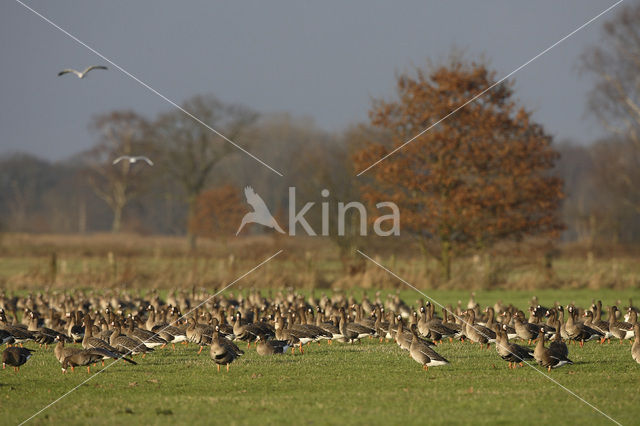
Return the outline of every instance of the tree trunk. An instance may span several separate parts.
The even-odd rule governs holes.
[[[121,205],[115,205],[113,211],[112,232],[116,233],[120,232],[121,226],[121,222],[123,206]]]

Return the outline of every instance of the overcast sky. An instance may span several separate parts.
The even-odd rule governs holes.
[[[30,6],[169,98],[179,103],[197,93],[212,93],[225,101],[244,104],[263,112],[287,111],[294,115],[312,117],[320,128],[337,131],[354,121],[366,119],[371,97],[389,96],[394,88],[394,74],[445,56],[454,45],[473,55],[484,54],[501,77],[507,74],[611,5],[614,1],[593,0],[483,1],[273,1],[110,1],[23,0]],[[172,106],[13,0],[4,0],[0,7],[0,153],[20,150],[58,161],[91,146],[94,141],[86,126],[93,115],[116,109],[132,109],[150,117]],[[516,74],[516,96],[557,139],[571,138],[586,144],[603,134],[595,119],[585,115],[585,100],[593,81],[578,74],[579,57],[586,47],[599,42],[602,23],[616,14],[616,8]],[[91,64],[109,65],[109,71],[95,71],[82,81],[72,76],[57,77],[57,71],[67,67],[80,69]]]

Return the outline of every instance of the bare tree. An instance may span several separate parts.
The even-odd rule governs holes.
[[[582,57],[583,69],[595,75],[596,83],[589,98],[589,109],[615,137],[615,146],[608,147],[601,144],[593,152],[600,157],[595,160],[600,166],[596,173],[599,173],[601,183],[622,198],[627,206],[640,213],[640,174],[636,171],[640,170],[640,4],[626,6],[611,20],[603,25],[603,40],[601,44],[589,48]]]
[[[232,145],[203,125],[176,109],[168,113],[160,115],[154,125],[154,134],[157,147],[162,153],[162,168],[174,178],[183,188],[188,206],[188,217],[186,222],[188,243],[192,250],[196,245],[196,235],[187,224],[194,223],[198,197],[206,187],[216,165],[236,149]],[[196,96],[186,101],[182,106],[188,111],[232,140],[237,141],[255,120],[258,114],[241,106],[224,104],[211,94],[206,96]]]
[[[88,181],[96,195],[107,204],[113,213],[112,232],[119,232],[122,224],[122,214],[126,205],[139,191],[142,185],[140,178],[147,165],[138,163],[132,164],[128,161],[122,161],[114,165],[113,162],[117,157],[131,155],[141,155],[140,150],[147,145],[146,140],[149,128],[148,122],[144,118],[132,111],[116,111],[95,118],[90,127],[99,134],[99,141],[94,148],[86,153],[88,167],[86,173]]]

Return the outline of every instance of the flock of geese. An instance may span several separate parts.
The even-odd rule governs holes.
[[[531,359],[548,370],[571,364],[567,343],[582,347],[587,342],[632,341],[631,357],[640,364],[640,327],[637,321],[638,310],[631,303],[621,311],[616,305],[608,306],[608,319],[602,320],[603,308],[600,300],[587,307],[554,305],[547,307],[540,305],[534,296],[527,312],[501,302],[481,309],[472,295],[465,309],[462,305],[442,307],[438,317],[434,303],[418,299],[415,307],[410,307],[396,295],[390,294],[384,301],[378,292],[372,301],[364,294],[360,302],[341,293],[316,298],[312,295],[307,298],[292,291],[272,293],[267,297],[252,289],[247,295],[210,296],[205,290],[194,291],[174,291],[163,301],[155,291],[143,297],[124,292],[101,295],[91,292],[50,293],[18,297],[0,293],[0,341],[8,346],[2,353],[3,369],[11,365],[16,372],[30,359],[35,350],[23,347],[28,342],[39,344],[48,354],[50,345],[54,345],[53,353],[61,365],[63,373],[81,366],[90,368],[111,358],[135,365],[134,356],[145,357],[177,344],[196,344],[199,355],[206,346],[219,372],[245,353],[237,344],[244,341],[247,350],[253,346],[259,355],[266,356],[298,352],[303,355],[306,345],[319,341],[353,343],[365,338],[394,341],[425,369],[450,363],[434,349],[455,339],[478,344],[484,351],[493,342],[497,353],[513,369]]]

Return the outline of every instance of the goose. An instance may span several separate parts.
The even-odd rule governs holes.
[[[631,353],[632,359],[636,361],[639,365],[640,363],[640,324],[636,323],[634,326],[634,331],[635,335],[634,342],[631,349]]]
[[[562,340],[560,328],[561,328],[560,322],[556,321],[555,325],[556,329],[556,333],[555,333],[554,337],[549,346],[549,350],[554,353],[562,357],[568,357],[568,348],[566,344]]]
[[[290,346],[289,342],[285,340],[270,340],[265,337],[261,335],[257,338],[256,350],[259,355],[264,356],[278,354],[282,354],[286,353]]]
[[[2,361],[3,369],[5,369],[7,364],[14,367],[14,372],[18,372],[20,367],[27,362],[32,355],[32,350],[26,348],[14,347],[8,347],[3,351],[2,356]]]
[[[519,315],[515,315],[513,319],[514,323],[514,328],[518,337],[523,340],[528,342],[529,345],[531,342],[536,336],[540,330],[539,326],[535,324],[527,322],[523,322]]]
[[[65,341],[58,336],[56,338],[57,343],[54,348],[54,354],[57,360],[62,364],[65,358],[69,356],[82,351],[83,349],[75,347],[65,347]]]
[[[154,348],[160,346],[165,346],[168,342],[155,333],[141,328],[135,327],[135,322],[130,313],[127,319],[127,323],[128,327],[123,330],[125,335],[135,340],[139,341],[149,348]]]
[[[295,353],[295,345],[298,345],[300,350],[301,354],[303,354],[302,344],[298,338],[294,335],[291,330],[284,327],[284,319],[278,312],[275,322],[275,339],[282,341],[287,341],[292,349],[292,353]]]
[[[124,160],[128,161],[130,164],[134,164],[139,161],[141,161],[146,162],[149,166],[153,166],[155,164],[146,156],[135,156],[125,155],[119,157],[114,160],[113,160],[112,164],[115,165]]]
[[[135,340],[125,335],[121,334],[121,327],[119,323],[112,323],[113,329],[114,330],[110,337],[110,345],[123,355],[131,355],[142,354],[143,359],[147,353],[155,350],[153,348],[149,348],[140,341],[139,340]]]
[[[173,350],[175,348],[175,343],[186,343],[186,333],[173,325],[162,322],[156,322],[156,314],[154,306],[150,305],[146,308],[149,312],[149,318],[147,319],[146,326],[147,330],[155,333],[167,342],[171,342]]]
[[[10,345],[15,342],[15,340],[13,336],[7,331],[3,329],[0,329],[0,344],[5,344]]]
[[[40,345],[40,346],[44,345],[46,350],[49,344],[53,344],[56,340],[59,337],[65,340],[69,341],[73,340],[69,338],[69,337],[50,328],[44,327],[38,327],[38,319],[35,315],[34,312],[30,312],[29,315],[30,320],[29,321],[28,331],[32,332],[34,337],[34,341]]]
[[[80,72],[74,69],[65,69],[59,72],[57,76],[61,76],[65,74],[72,73],[76,75],[79,79],[83,79],[91,70],[98,69],[105,70],[109,69],[105,66],[99,65],[94,65],[87,67],[84,71]]]
[[[565,324],[565,330],[570,339],[578,341],[581,347],[583,347],[585,341],[597,339],[600,340],[604,335],[604,334],[582,323],[575,322],[575,318],[577,314],[575,307],[571,305],[567,307],[567,309],[569,315]]]
[[[614,305],[609,308],[609,330],[612,336],[618,338],[621,345],[624,339],[630,339],[634,337],[633,326],[631,323],[618,321],[616,319],[616,312],[619,312],[618,307]],[[636,319],[637,322],[637,316]]]
[[[508,326],[504,323],[501,329],[498,329],[496,335],[496,350],[498,354],[503,360],[508,361],[508,369],[514,368],[515,369],[518,363],[522,368],[524,360],[533,359],[533,352],[528,348],[509,342],[508,335],[506,330]]]
[[[233,327],[233,331],[236,340],[241,340],[247,342],[249,348],[251,343],[255,341],[260,334],[264,332],[257,324],[250,323],[244,324],[242,322],[242,314],[238,311],[235,316]]]
[[[423,341],[417,334],[417,329],[414,325],[411,329],[413,337],[409,349],[411,357],[417,362],[422,365],[424,370],[427,371],[430,366],[441,366],[449,364],[449,361],[447,360],[426,344]]]
[[[116,360],[121,359],[133,365],[138,365],[135,361],[116,353],[103,348],[92,348],[88,349],[85,349],[72,353],[64,358],[61,363],[62,365],[62,372],[66,374],[68,366],[71,366],[73,372],[76,366],[87,366],[87,372],[90,373],[90,364],[95,364],[99,361],[103,361],[106,359],[112,359]]]
[[[223,341],[224,338],[221,338],[219,334],[219,328],[217,325],[212,336],[212,341],[210,349],[210,357],[217,365],[218,373],[220,370],[220,365],[226,365],[227,371],[229,371],[229,364],[241,355],[235,351],[232,346]]]
[[[553,367],[553,369],[569,364],[573,364],[573,362],[564,355],[560,354],[549,349],[544,346],[544,338],[545,334],[543,330],[540,330],[534,352],[534,357],[538,364],[550,371]]]
[[[74,342],[81,342],[84,335],[84,328],[81,324],[80,311],[73,312],[69,312],[65,315],[68,319],[67,335],[71,337]]]
[[[82,342],[82,347],[85,349],[90,349],[97,348],[104,349],[108,351],[117,354],[118,350],[105,341],[100,339],[93,336],[93,320],[89,314],[86,314],[84,318],[83,323],[85,327],[85,333]]]
[[[213,334],[214,328],[207,325],[199,324],[195,317],[191,317],[188,321],[188,326],[186,332],[187,340],[192,343],[198,344],[200,348],[197,354],[200,354],[204,347],[211,344],[211,337]]]
[[[483,348],[485,343],[488,350],[490,343],[495,342],[496,337],[496,333],[488,328],[475,323],[475,311],[472,309],[467,309],[467,320],[465,324],[465,335],[471,342],[480,344],[481,348]]]

